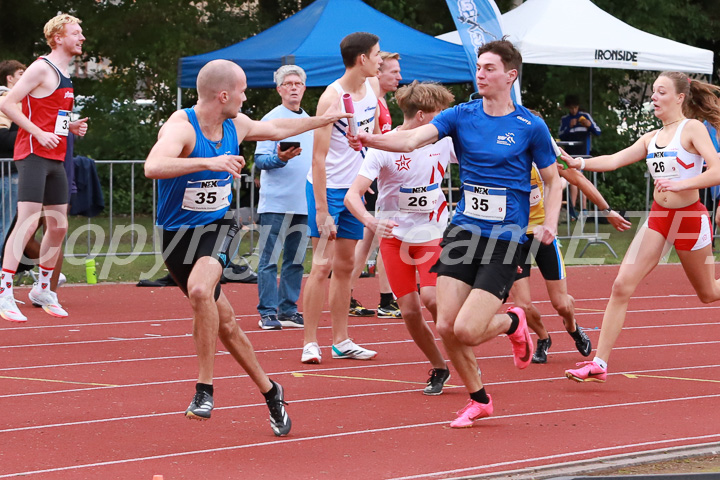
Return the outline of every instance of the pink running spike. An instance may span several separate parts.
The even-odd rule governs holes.
[[[480,403],[470,399],[465,407],[461,410],[457,412],[458,416],[450,425],[453,428],[465,428],[472,427],[475,420],[491,416],[493,412],[493,405],[491,396],[488,394],[489,402],[488,404]]]
[[[603,368],[594,361],[579,362],[575,365],[582,368],[567,370],[565,372],[565,376],[571,380],[578,382],[587,382],[591,381],[598,382],[605,382],[607,377],[607,369]]]
[[[519,307],[513,307],[508,309],[508,313],[515,313],[519,319],[519,324],[515,332],[507,337],[511,340],[515,366],[520,369],[526,368],[531,362],[532,358],[533,344],[527,324],[525,313],[523,309]]]

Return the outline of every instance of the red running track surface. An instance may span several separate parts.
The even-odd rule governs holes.
[[[63,287],[60,299],[71,315],[59,320],[27,305],[23,309],[29,319],[25,324],[0,323],[0,404],[3,421],[0,430],[0,478],[85,479],[149,479],[159,473],[166,479],[330,479],[360,477],[364,479],[443,478],[477,475],[720,440],[719,305],[701,305],[678,265],[662,265],[642,283],[631,302],[626,324],[613,355],[606,384],[579,384],[567,380],[562,373],[581,358],[549,303],[537,272],[531,277],[533,292],[554,340],[548,364],[515,369],[508,340],[500,337],[475,349],[488,391],[493,397],[496,413],[467,430],[452,430],[448,425],[468,398],[455,372],[442,396],[428,397],[421,394],[429,366],[410,339],[401,319],[350,318],[352,338],[380,353],[374,361],[332,360],[330,323],[326,312],[320,333],[324,357],[322,365],[301,365],[302,330],[262,331],[257,328],[256,285],[230,284],[223,286],[267,373],[284,386],[294,429],[287,438],[273,437],[262,395],[219,343],[215,370],[216,408],[209,422],[186,421],[182,413],[193,396],[196,370],[189,304],[177,288],[138,288],[130,284]],[[569,267],[569,292],[576,297],[577,318],[595,344],[616,267]],[[375,279],[362,279],[354,294],[368,307],[378,299]],[[17,288],[17,299],[25,299],[28,289]]]

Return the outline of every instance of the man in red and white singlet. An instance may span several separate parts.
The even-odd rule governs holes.
[[[381,133],[386,133],[392,130],[392,120],[385,97],[389,93],[397,91],[399,83],[402,79],[400,66],[399,63],[400,57],[398,53],[385,52],[381,52],[380,55],[383,61],[379,69],[378,76],[378,80],[380,92],[378,98],[378,121]]]
[[[8,95],[1,109],[19,128],[14,151],[14,159],[19,173],[18,190],[17,226],[9,237],[4,252],[0,288],[0,315],[9,321],[24,322],[27,318],[17,309],[12,288],[15,274],[24,248],[37,227],[41,214],[46,217],[46,230],[41,243],[39,261],[40,277],[29,293],[30,301],[55,317],[66,317],[67,313],[58,302],[56,294],[50,290],[50,281],[67,228],[68,185],[63,162],[65,158],[69,132],[83,137],[87,130],[87,118],[72,122],[70,116],[74,99],[73,87],[68,72],[68,66],[74,56],[82,54],[83,36],[79,19],[66,14],[61,14],[48,21],[44,28],[45,38],[52,51],[48,55],[41,57],[30,66]]]
[[[457,162],[452,140],[448,137],[405,154],[369,149],[357,177],[348,191],[344,203],[357,219],[381,239],[380,248],[386,267],[387,276],[409,333],[431,364],[430,377],[423,393],[430,395],[439,395],[450,375],[446,362],[435,342],[434,335],[422,316],[421,301],[432,315],[433,321],[437,320],[436,292],[437,274],[429,271],[441,254],[440,241],[448,221],[448,205],[440,186],[449,162]],[[404,122],[397,130],[407,130],[427,124],[453,101],[453,95],[441,85],[415,82],[399,89],[395,96],[404,116]],[[362,195],[377,177],[378,197],[375,217],[369,213],[362,200]],[[416,275],[420,280],[418,294]]]

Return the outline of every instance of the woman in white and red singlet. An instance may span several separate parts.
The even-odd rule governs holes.
[[[720,89],[707,83],[691,79],[681,72],[662,72],[654,83],[652,100],[656,117],[662,121],[663,127],[644,135],[632,146],[615,154],[587,159],[566,159],[572,167],[594,171],[609,171],[645,159],[655,184],[654,200],[648,220],[638,232],[626,254],[612,288],[612,292],[604,314],[596,357],[592,362],[578,363],[579,368],[565,371],[567,377],[578,382],[589,381],[604,382],[607,376],[607,361],[624,323],[629,301],[637,286],[654,268],[670,247],[674,246],[686,274],[701,301],[706,304],[720,299],[720,283],[715,278],[715,268],[711,245],[712,239],[712,228],[708,212],[699,199],[699,189],[720,184],[720,162],[706,128],[696,117],[720,127],[720,102],[716,95]],[[708,168],[703,172],[703,158]]]
[[[413,339],[432,365],[428,384],[423,393],[430,395],[439,395],[450,374],[443,356],[435,342],[434,334],[423,318],[421,300],[436,322],[437,312],[435,297],[436,274],[429,271],[436,262],[441,252],[440,241],[448,220],[448,209],[441,185],[448,163],[456,160],[452,142],[449,137],[406,154],[369,149],[357,176],[346,195],[345,204],[352,214],[381,239],[380,248],[391,289],[395,295],[407,328]],[[415,82],[396,91],[395,97],[404,115],[404,122],[397,130],[407,130],[428,124],[442,109],[447,108],[454,98],[448,90],[437,84]],[[368,213],[361,197],[376,177],[378,181],[378,195],[375,217]],[[420,279],[420,290],[418,294],[417,275]]]

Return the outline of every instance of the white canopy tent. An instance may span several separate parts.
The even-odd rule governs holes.
[[[673,70],[691,73],[713,74],[713,52],[687,45],[644,32],[621,21],[599,8],[589,0],[528,0],[520,6],[502,15],[503,31],[522,53],[524,63],[599,68],[610,68],[644,70]],[[457,44],[462,43],[456,30],[436,37]],[[568,33],[573,30],[572,38]]]
[[[590,92],[588,110],[592,113],[592,68],[606,68],[661,71],[676,71],[713,75],[713,52],[687,45],[644,32],[629,25],[607,13],[588,0],[527,0],[523,4],[501,16],[503,31],[522,54],[524,63],[562,66],[585,67],[590,69]],[[595,236],[585,237],[590,240],[580,255],[592,244],[604,244],[615,254],[611,247],[598,236],[598,222],[596,213],[595,220]],[[459,34],[455,31],[441,35],[436,38],[453,43],[462,44]],[[568,236],[570,229],[568,220]]]

